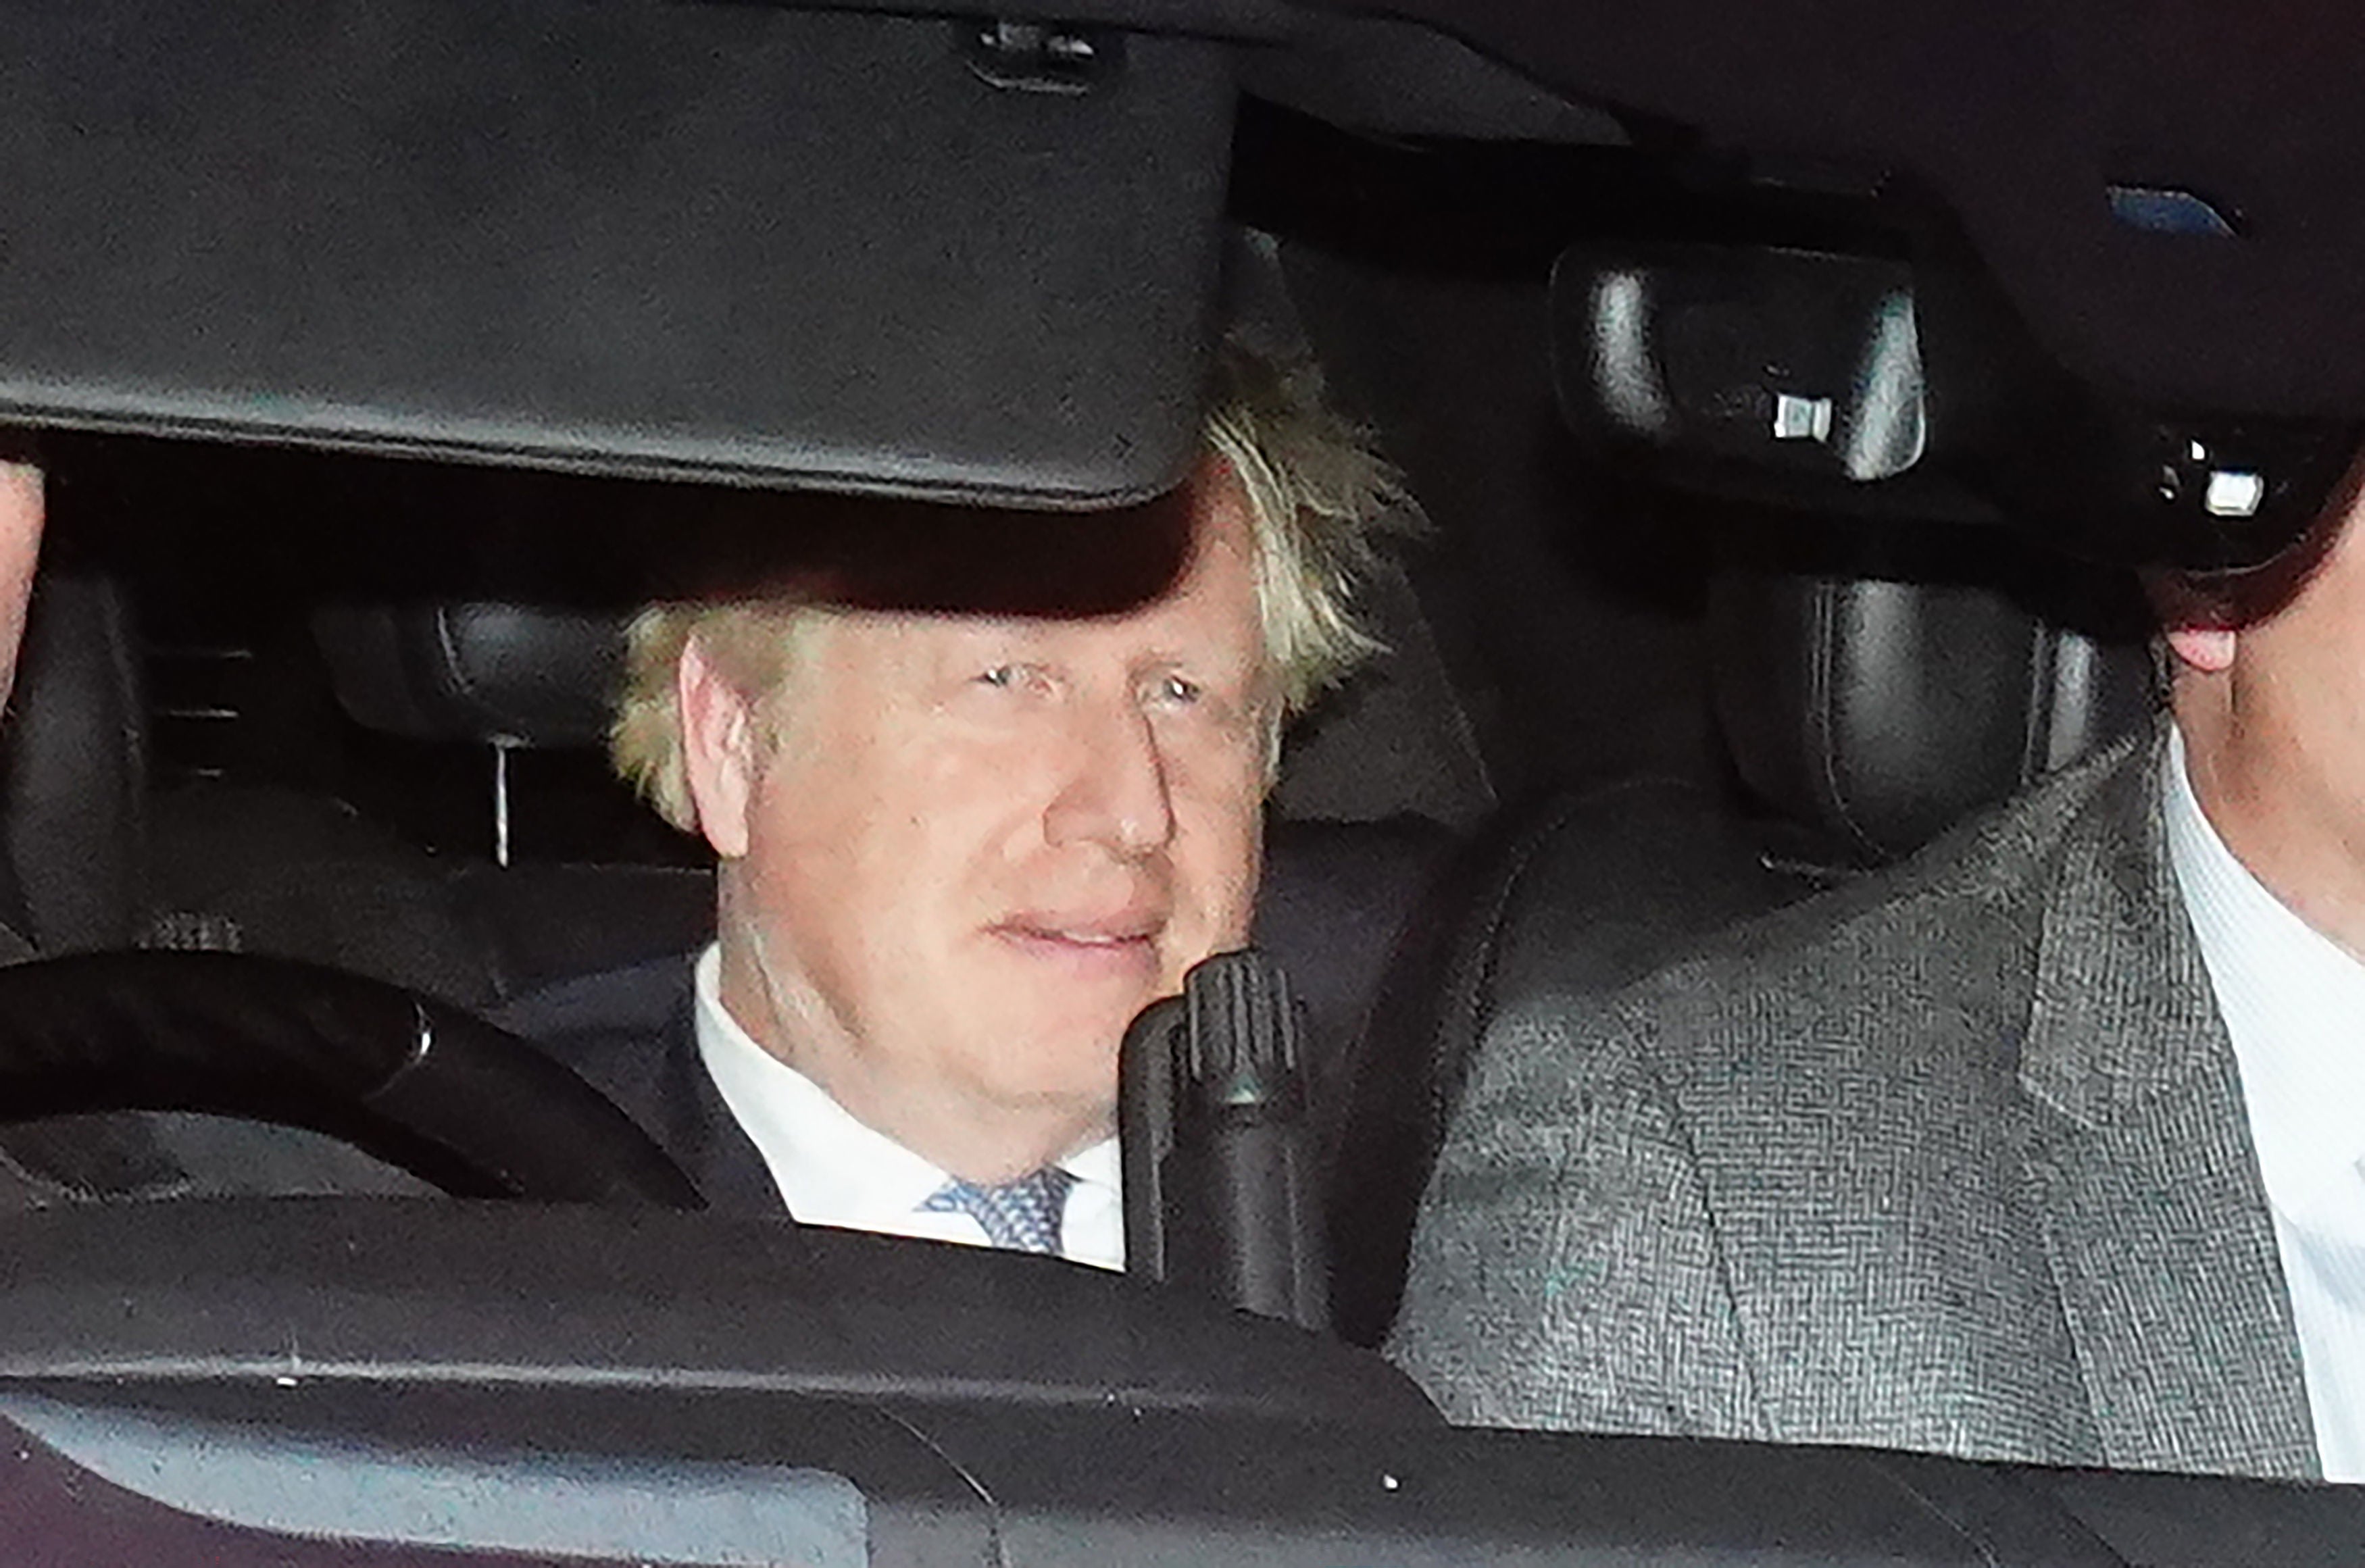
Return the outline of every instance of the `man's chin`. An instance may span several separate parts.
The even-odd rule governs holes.
[[[963,1027],[973,1069],[992,1097],[1012,1106],[1090,1112],[1114,1105],[1118,1058],[1124,1035],[1138,1011],[1111,1011],[1081,1015],[1070,1010],[1054,1016],[1012,1013],[1001,1014],[1002,1024],[981,1028],[981,1018],[971,1018]]]

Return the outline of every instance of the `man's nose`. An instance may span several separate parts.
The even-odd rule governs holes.
[[[1070,763],[1046,816],[1046,834],[1053,844],[1098,843],[1124,857],[1137,857],[1163,847],[1172,837],[1173,821],[1167,765],[1149,717],[1136,702],[1096,703],[1073,715]]]

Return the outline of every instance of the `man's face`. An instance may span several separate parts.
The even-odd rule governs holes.
[[[790,682],[777,749],[751,746],[744,805],[701,790],[701,819],[724,860],[724,1000],[743,1025],[866,1121],[959,1174],[984,1181],[1023,1172],[1111,1130],[1117,1048],[1126,1024],[1151,1000],[1175,992],[1187,968],[1245,939],[1257,875],[1271,700],[1245,498],[1227,472],[1202,482],[1191,564],[1166,597],[1131,613],[1080,622],[846,611],[822,622]]]

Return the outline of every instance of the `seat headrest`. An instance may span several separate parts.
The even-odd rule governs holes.
[[[1780,814],[1837,838],[1847,857],[1867,864],[1906,854],[1959,819],[2145,723],[2153,707],[2149,658],[2141,639],[2098,637],[2041,619],[1993,588],[1754,572],[1731,572],[1710,588],[1709,619],[1713,691],[1731,753],[1744,782]]]
[[[486,602],[337,605],[316,611],[313,624],[339,701],[351,718],[369,728],[414,739],[544,747],[595,745],[604,739],[622,665],[622,615],[590,610]]]

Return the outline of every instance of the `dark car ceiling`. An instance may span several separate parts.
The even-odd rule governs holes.
[[[2327,0],[1807,0],[1779,8],[1730,0],[1079,0],[1066,9],[1084,19],[1225,37],[1244,43],[1243,83],[1250,92],[1344,128],[1414,135],[1638,144],[1666,154],[1728,158],[1768,181],[1924,195],[1959,223],[2046,349],[2082,378],[2158,409],[2299,418],[2357,418],[2365,408],[2365,98],[2354,87],[2365,49],[2365,10]],[[2196,196],[2227,221],[2231,235],[2158,231],[2113,214],[2113,187]]]
[[[1808,167],[1871,183],[1887,176],[1924,186],[1955,215],[2044,343],[2075,373],[2157,406],[2291,417],[2365,415],[2365,95],[2356,92],[2357,62],[2365,58],[2365,10],[2324,0],[1810,0],[1778,7],[1721,0],[1400,0],[1385,9],[1443,32],[1583,104],[1611,110],[1646,144],[1740,151],[1769,169]],[[2230,219],[2231,237],[2149,231],[2113,218],[2113,185],[2190,192]],[[1304,0],[1309,9],[1366,11],[1326,0]]]

